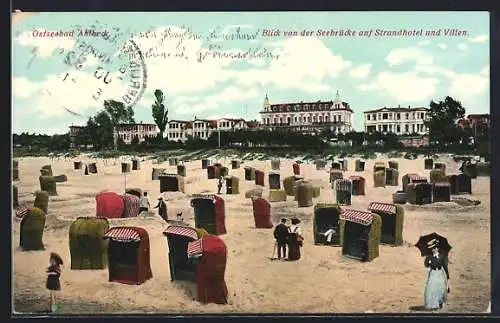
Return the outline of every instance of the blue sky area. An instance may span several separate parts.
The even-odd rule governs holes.
[[[13,59],[13,132],[66,133],[70,124],[85,124],[88,117],[103,107],[103,99],[121,100],[127,92],[135,110],[137,121],[152,122],[151,106],[155,89],[164,90],[170,119],[213,118],[227,116],[251,119],[258,118],[266,92],[272,103],[304,101],[333,100],[337,90],[354,111],[354,128],[359,131],[363,129],[363,111],[381,107],[414,106],[428,106],[431,100],[439,100],[449,95],[462,102],[468,113],[489,113],[489,14],[485,12],[351,12],[155,13],[37,13],[13,21],[12,49]],[[401,29],[418,33],[406,36],[374,34],[379,31],[395,32]],[[330,31],[356,31],[356,36],[326,35]],[[264,36],[263,30],[281,31],[279,36]],[[139,48],[143,56],[142,62],[136,50],[132,42]],[[60,35],[46,36],[50,32],[64,32]],[[433,31],[435,35],[426,35],[426,31]],[[75,64],[76,57],[85,58]],[[304,30],[312,33],[302,36]],[[298,32],[286,35],[286,31]],[[64,62],[69,54],[70,62]]]

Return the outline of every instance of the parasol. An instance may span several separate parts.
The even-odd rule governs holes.
[[[448,241],[445,237],[441,236],[435,232],[430,234],[426,235],[420,237],[418,241],[415,245],[420,251],[422,256],[426,256],[432,254],[432,247],[429,247],[429,243],[432,246],[437,246],[441,253],[448,254],[452,248]]]

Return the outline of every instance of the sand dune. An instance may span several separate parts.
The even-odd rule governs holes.
[[[20,180],[17,184],[21,204],[32,204],[34,199],[32,193],[39,189],[39,170],[42,165],[51,164],[55,175],[66,174],[69,181],[57,185],[58,197],[51,197],[44,236],[45,251],[22,252],[19,247],[19,220],[13,217],[13,267],[14,309],[18,312],[34,312],[47,310],[49,299],[45,284],[49,253],[56,251],[64,258],[60,313],[172,313],[237,312],[256,313],[285,312],[290,313],[309,312],[339,313],[372,311],[376,313],[411,312],[411,307],[423,304],[423,293],[427,274],[418,251],[413,245],[421,235],[435,231],[447,237],[453,247],[450,268],[452,291],[443,312],[484,312],[490,298],[490,177],[481,177],[472,180],[473,198],[481,201],[480,205],[473,207],[463,207],[453,203],[440,203],[424,206],[405,205],[404,245],[400,247],[380,246],[380,256],[371,262],[362,263],[342,257],[340,248],[313,245],[313,207],[299,208],[290,196],[286,202],[272,203],[273,222],[277,223],[280,217],[296,216],[302,219],[301,226],[306,239],[302,252],[303,258],[297,262],[270,261],[274,243],[271,229],[254,229],[251,200],[243,198],[245,191],[255,186],[252,182],[244,181],[244,165],[253,166],[268,173],[271,168],[270,161],[248,161],[238,170],[230,170],[230,174],[240,177],[240,195],[222,195],[226,202],[226,226],[229,234],[221,236],[228,248],[226,279],[230,295],[228,305],[202,305],[194,300],[195,288],[192,283],[170,282],[167,244],[162,234],[167,224],[157,216],[110,220],[110,225],[132,225],[146,228],[150,237],[153,278],[139,287],[108,282],[108,270],[80,271],[69,269],[70,258],[68,232],[71,222],[79,216],[95,216],[95,193],[104,190],[123,192],[125,182],[119,162],[97,160],[99,175],[84,176],[82,171],[73,170],[73,160],[52,160],[48,158],[19,158]],[[201,160],[187,163],[186,193],[165,193],[170,218],[182,210],[185,221],[194,225],[193,210],[189,204],[189,195],[206,191],[217,192],[217,181],[206,179],[206,170],[201,170]],[[360,174],[366,178],[366,196],[353,196],[351,209],[365,210],[371,201],[392,202],[392,193],[400,187],[373,188],[372,167],[375,160],[367,160],[365,172]],[[151,180],[151,167],[164,167],[170,172],[177,172],[169,163],[154,164],[149,160],[141,163],[141,170],[129,173],[126,177],[126,187],[139,187],[149,192],[151,203],[159,196],[159,182]],[[329,187],[327,170],[316,170],[313,164],[301,164],[303,176],[319,183],[322,187],[320,197],[314,199],[314,203],[335,201],[335,192]],[[416,160],[399,159],[400,176],[410,172],[419,172],[428,175],[420,158]],[[281,178],[292,175],[292,160],[281,160]],[[449,158],[439,160],[446,163],[448,173],[456,172],[460,165]],[[350,158],[347,176],[354,175],[354,159]],[[263,196],[268,197],[267,176]],[[219,161],[230,168],[230,159]]]

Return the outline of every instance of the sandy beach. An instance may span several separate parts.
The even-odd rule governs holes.
[[[479,206],[464,207],[452,202],[419,206],[406,204],[403,236],[405,243],[399,247],[380,245],[380,256],[371,262],[363,263],[343,257],[339,247],[317,246],[313,245],[313,207],[299,208],[291,196],[286,202],[272,203],[273,224],[277,224],[280,218],[296,216],[302,220],[301,227],[305,237],[302,258],[296,262],[270,261],[275,241],[271,229],[255,229],[251,200],[244,197],[245,191],[255,187],[253,182],[244,180],[244,166],[251,166],[266,172],[263,198],[269,195],[267,175],[271,168],[271,161],[246,161],[239,169],[231,170],[231,159],[219,159],[221,163],[229,168],[229,173],[240,178],[240,195],[220,195],[225,199],[226,226],[228,234],[220,236],[228,247],[228,260],[225,278],[229,291],[229,305],[201,304],[195,301],[195,283],[170,281],[167,243],[162,233],[168,225],[157,215],[110,220],[110,226],[129,225],[145,228],[149,234],[153,277],[142,285],[134,286],[108,282],[108,270],[70,270],[69,231],[70,224],[78,217],[95,216],[96,208],[95,194],[104,190],[122,193],[125,185],[119,159],[97,160],[98,174],[84,176],[82,170],[73,170],[73,160],[86,162],[86,158],[60,159],[26,157],[18,159],[20,180],[14,183],[18,186],[20,204],[33,205],[35,191],[39,189],[40,166],[51,164],[54,175],[66,174],[69,181],[57,184],[58,196],[51,196],[43,239],[45,250],[25,252],[19,248],[20,220],[12,216],[13,283],[14,311],[24,313],[48,310],[49,292],[45,289],[46,269],[51,251],[59,253],[65,262],[61,279],[60,314],[98,313],[301,313],[350,313],[370,311],[377,313],[409,313],[414,306],[422,306],[427,273],[418,249],[413,246],[421,235],[436,232],[446,237],[453,247],[450,263],[451,290],[447,306],[440,312],[484,312],[490,299],[490,177],[480,177],[472,180],[473,194],[462,196],[482,201]],[[189,203],[191,194],[217,191],[217,180],[208,180],[199,160],[186,163],[186,193],[164,193],[170,219],[181,211],[187,223],[194,225],[193,210]],[[354,172],[354,158],[349,158],[349,169],[344,176],[360,175],[366,178],[366,196],[352,196],[352,205],[344,208],[363,210],[373,201],[392,203],[392,194],[402,186],[373,187],[372,165],[377,161],[388,161],[387,157],[367,160],[364,172]],[[162,167],[175,174],[177,167],[145,160],[141,164],[141,170],[126,174],[126,187],[139,187],[148,192],[153,207],[159,194],[159,181],[151,180],[152,167]],[[335,194],[329,183],[328,170],[316,170],[315,164],[301,164],[301,175],[321,186],[321,194],[313,203],[335,203]],[[415,160],[398,159],[400,177],[410,172],[419,172],[429,177],[421,157]],[[293,159],[281,160],[281,179],[292,174]],[[447,163],[446,173],[456,173],[460,165],[447,156],[435,161]]]

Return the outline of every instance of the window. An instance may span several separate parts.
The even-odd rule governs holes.
[[[383,113],[382,115],[382,119],[385,120],[389,119],[388,118],[388,114],[387,113]]]
[[[298,118],[296,116],[294,119],[294,122],[297,122],[298,120]]]
[[[367,120],[370,121],[370,115],[368,113],[367,118]]]
[[[313,116],[313,122],[316,122],[316,116]]]
[[[401,128],[400,125],[397,125],[396,128],[396,132],[399,133],[401,132]]]
[[[407,123],[405,126],[405,133],[408,133],[409,131],[409,126]]]
[[[311,117],[307,117],[307,122],[311,122]]]
[[[321,116],[319,116],[319,122],[322,122],[323,121],[323,117]]]
[[[283,122],[283,118],[280,118],[279,121],[280,124],[284,123]]]
[[[377,119],[377,114],[373,114],[372,117],[372,118],[375,122]]]
[[[387,132],[387,125],[383,125],[383,132]]]

